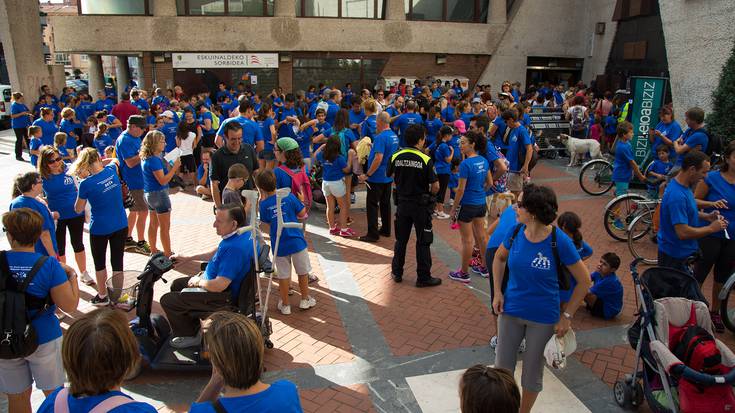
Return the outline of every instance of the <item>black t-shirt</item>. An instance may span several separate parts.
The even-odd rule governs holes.
[[[392,157],[388,167],[387,175],[394,177],[398,202],[416,202],[420,200],[422,195],[430,194],[430,185],[438,180],[434,170],[433,161],[430,157],[414,148],[406,148],[395,153]]]
[[[250,177],[245,184],[244,189],[254,189],[253,174],[258,168],[258,161],[254,150],[252,146],[246,143],[242,143],[239,152],[235,153],[229,151],[225,144],[211,155],[210,180],[219,182],[220,194],[228,182],[228,171],[231,166],[235,164],[240,163],[244,165],[250,173]]]

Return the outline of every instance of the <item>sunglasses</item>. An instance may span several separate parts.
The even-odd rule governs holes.
[[[50,159],[48,161],[49,164],[54,164],[62,160],[59,156],[58,158]]]

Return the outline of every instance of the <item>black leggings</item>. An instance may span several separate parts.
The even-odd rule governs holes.
[[[695,276],[700,285],[705,281],[713,266],[714,266],[714,278],[716,283],[725,283],[729,277],[735,270],[735,240],[731,240],[709,236],[699,239],[699,244],[702,255],[701,259],[696,262],[695,267]]]
[[[443,204],[445,197],[450,177],[450,174],[438,174],[439,189],[436,196],[436,201]]]
[[[90,234],[90,242],[91,250],[96,271],[101,271],[106,269],[105,261],[108,241],[110,245],[110,260],[113,271],[123,271],[123,259],[125,243],[127,236],[128,228],[126,227],[113,233],[104,235],[96,235]]]
[[[27,133],[27,128],[13,128],[16,137],[15,148],[15,154],[16,158],[20,158],[22,155],[23,146],[24,142],[28,140]]]
[[[74,253],[83,252],[85,248],[83,242],[83,231],[85,219],[84,215],[79,216],[79,217],[67,219],[59,219],[57,223],[55,236],[57,242],[58,252],[60,256],[65,256],[66,238],[66,229],[68,228]]]

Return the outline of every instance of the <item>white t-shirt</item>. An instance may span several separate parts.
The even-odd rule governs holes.
[[[196,137],[195,133],[189,131],[186,139],[180,139],[180,143],[179,147],[182,156],[189,155],[193,155],[193,144]]]

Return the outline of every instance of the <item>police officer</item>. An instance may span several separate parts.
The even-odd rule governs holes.
[[[430,287],[440,285],[442,280],[431,276],[431,259],[430,246],[433,240],[431,217],[435,201],[434,195],[438,192],[439,186],[438,179],[434,170],[433,160],[421,151],[425,143],[425,128],[419,124],[410,125],[405,131],[404,137],[407,147],[397,152],[392,157],[388,167],[387,176],[393,176],[396,188],[394,200],[397,206],[395,222],[396,239],[392,264],[392,276],[394,281],[398,283],[402,281],[403,271],[407,244],[410,237],[412,225],[416,230],[417,287]]]

